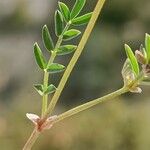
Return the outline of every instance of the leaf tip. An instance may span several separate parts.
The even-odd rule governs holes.
[[[58,1],[58,5],[61,6],[59,5],[64,4],[60,1]]]
[[[147,37],[150,37],[150,35],[147,33],[145,33],[146,38]]]
[[[126,48],[129,48],[129,45],[128,44],[124,44],[125,49]]]
[[[47,28],[47,27],[46,23],[43,27],[43,28]]]
[[[37,47],[38,45],[38,43],[36,41],[34,44],[34,47]]]

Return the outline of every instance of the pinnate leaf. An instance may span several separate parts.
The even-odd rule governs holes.
[[[34,45],[34,52],[35,58],[37,63],[41,69],[45,69],[47,65],[46,61],[44,57],[40,48],[36,42]]]
[[[53,50],[54,49],[54,45],[51,37],[47,26],[45,24],[42,30],[42,34],[43,42],[45,46],[45,48],[49,51]]]
[[[53,63],[51,64],[47,67],[47,71],[52,74],[54,73],[58,73],[64,71],[65,67],[65,66],[62,65],[57,63]]]
[[[73,19],[80,13],[86,2],[86,0],[76,0],[76,2],[71,12],[71,19]]]
[[[57,55],[66,55],[71,53],[75,51],[77,47],[78,46],[72,45],[64,45],[60,47],[59,48],[57,51]]]
[[[61,2],[58,2],[60,10],[65,21],[68,22],[69,22],[70,18],[70,11],[67,5]]]
[[[92,13],[88,13],[84,15],[73,19],[72,22],[73,25],[78,26],[83,25],[88,23],[92,15]]]
[[[125,45],[125,50],[128,58],[129,58],[133,72],[134,72],[136,76],[137,75],[139,74],[139,66],[136,58],[133,52],[130,47],[126,44]]]
[[[63,28],[63,17],[60,11],[58,9],[55,13],[55,33],[58,37],[59,36],[62,34]]]
[[[63,40],[66,40],[64,41],[70,40],[76,37],[82,33],[78,30],[74,29],[71,29],[67,31],[63,34]]]

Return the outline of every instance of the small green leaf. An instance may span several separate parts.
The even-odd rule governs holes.
[[[54,45],[51,37],[47,26],[45,24],[42,30],[42,34],[43,42],[45,46],[45,48],[49,51],[53,50],[54,49]]]
[[[59,36],[62,34],[63,28],[63,17],[60,11],[58,9],[55,13],[55,33],[58,37]]]
[[[44,94],[50,94],[56,91],[56,87],[52,84],[50,84],[44,92]]]
[[[71,19],[73,19],[80,13],[86,2],[86,0],[76,0],[76,2],[71,12]]]
[[[43,85],[41,84],[35,84],[34,87],[38,93],[42,96],[45,94],[50,94],[56,91],[56,87],[52,84],[51,84],[45,89]]]
[[[64,45],[60,47],[59,48],[57,51],[57,55],[64,55],[69,54],[75,51],[77,47],[78,46],[72,45]]]
[[[43,89],[43,85],[41,84],[35,84],[34,87],[38,93],[42,96],[43,96],[43,91],[44,93]]]
[[[37,63],[41,69],[45,69],[47,65],[46,61],[44,57],[40,48],[36,42],[34,45],[34,52],[35,58]]]
[[[70,11],[67,5],[61,2],[58,2],[60,10],[62,14],[65,21],[68,22],[69,22],[70,18]]]
[[[126,44],[125,45],[125,50],[128,58],[129,58],[131,65],[133,72],[134,70],[135,75],[138,75],[139,73],[139,66],[136,58],[133,52],[130,47]]]
[[[72,24],[76,26],[78,26],[83,25],[88,23],[92,15],[92,13],[88,13],[84,15],[76,18],[72,20]]]
[[[53,63],[47,67],[47,70],[48,72],[53,74],[54,73],[58,73],[64,71],[65,67],[65,66],[62,65],[57,63]]]
[[[71,29],[67,31],[63,34],[63,40],[66,40],[64,41],[70,40],[76,37],[82,33],[78,30],[74,29]]]
[[[145,45],[147,56],[148,63],[150,63],[150,35],[146,33],[145,40]]]

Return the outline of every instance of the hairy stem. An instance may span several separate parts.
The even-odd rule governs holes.
[[[77,49],[74,54],[65,72],[58,86],[57,90],[54,95],[51,101],[51,102],[48,107],[47,111],[44,117],[47,118],[48,115],[51,114],[60,96],[67,81],[76,63],[82,52],[85,45],[86,44],[89,37],[93,29],[97,19],[101,11],[106,0],[98,0],[97,4],[93,12],[93,14],[89,23],[87,27],[79,44]]]
[[[90,108],[91,107],[92,107],[100,103],[105,102],[109,100],[111,100],[129,91],[128,90],[126,87],[124,87],[114,92],[100,98],[95,99],[88,102],[82,105],[78,106],[74,108],[59,115],[56,121],[54,122],[58,122],[64,119],[74,115],[80,112]]]

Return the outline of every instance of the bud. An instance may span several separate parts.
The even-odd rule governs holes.
[[[135,55],[137,59],[140,64],[146,64],[146,59],[142,53],[143,52],[141,52],[138,50],[136,50],[135,53]]]
[[[55,120],[57,119],[57,115],[52,116],[46,119],[47,120],[42,120],[39,116],[35,114],[27,113],[26,115],[29,120],[31,120],[36,127],[37,129],[37,131],[41,132],[41,131],[50,129],[53,125]]]
[[[135,93],[142,93],[142,89],[139,87],[133,87],[135,88],[131,88],[130,91],[130,92]]]
[[[38,121],[39,123],[40,117],[38,115],[30,113],[28,113],[27,112],[26,117],[34,123],[34,125],[37,125]]]
[[[135,81],[135,76],[131,68],[130,60],[128,59],[127,59],[124,64],[123,67],[122,71],[122,75],[124,80],[124,85],[129,85],[134,79]]]
[[[145,64],[147,65],[142,65],[143,71],[146,76],[149,76],[150,74],[150,64]]]

